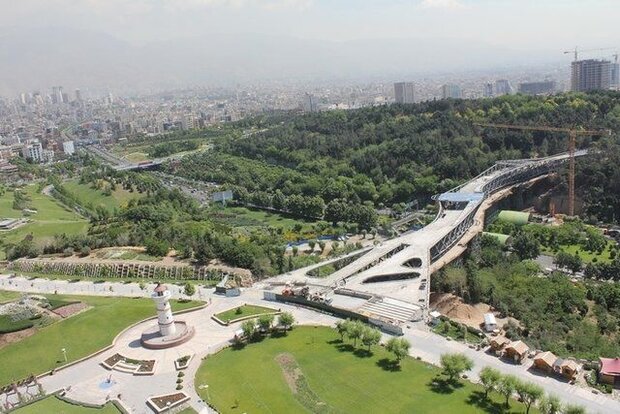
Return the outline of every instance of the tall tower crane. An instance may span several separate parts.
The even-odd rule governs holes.
[[[570,216],[574,216],[575,188],[575,153],[577,136],[592,136],[611,135],[611,130],[590,130],[566,128],[543,126],[514,125],[506,124],[480,123],[474,123],[478,126],[517,130],[557,132],[568,133],[569,138],[568,147],[569,159],[568,196],[569,200],[568,213]]]
[[[578,56],[580,52],[587,52],[600,51],[613,49],[615,48],[610,47],[604,48],[584,49],[580,49],[576,47],[572,50],[565,51],[562,53],[567,54],[574,54],[574,61],[579,61]]]

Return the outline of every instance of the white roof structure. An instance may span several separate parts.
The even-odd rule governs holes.
[[[497,325],[496,319],[493,313],[487,313],[485,314],[484,315],[484,321],[485,325],[489,326],[490,325]]]

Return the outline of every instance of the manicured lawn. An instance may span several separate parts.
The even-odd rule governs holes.
[[[98,409],[94,408],[89,408],[70,404],[52,396],[46,398],[24,407],[16,410],[14,413],[19,414],[39,414],[43,413],[66,414],[119,414],[120,412],[113,404],[109,403],[102,408]]]
[[[6,243],[16,243],[22,240],[26,235],[31,234],[33,235],[37,243],[41,245],[52,239],[54,235],[63,233],[70,234],[81,234],[85,233],[88,227],[88,221],[78,215],[61,204],[53,198],[39,193],[36,185],[25,186],[25,191],[32,198],[31,206],[39,212],[30,216],[31,222],[14,230],[0,233],[2,240]],[[13,192],[7,191],[4,195],[0,197],[0,218],[20,218],[24,217],[21,211],[12,209],[13,197]],[[0,249],[0,260],[5,258],[5,254],[4,249]]]
[[[31,374],[39,374],[63,364],[61,350],[66,347],[68,360],[72,361],[86,356],[110,344],[118,333],[131,324],[148,317],[155,315],[154,305],[150,299],[110,298],[104,297],[61,295],[45,295],[49,298],[70,301],[82,301],[93,307],[77,315],[43,328],[35,334],[20,341],[4,347],[0,350],[0,386],[15,380],[24,378]],[[180,310],[199,305],[197,302],[180,303],[172,300],[173,310]]]
[[[197,389],[202,399],[209,399],[221,413],[299,413],[303,412],[338,413],[452,413],[464,414],[486,412],[509,413],[524,413],[525,407],[513,400],[511,409],[504,410],[501,406],[502,397],[495,393],[491,394],[492,402],[484,402],[484,394],[480,386],[464,381],[461,387],[432,386],[433,379],[440,373],[438,368],[409,357],[402,361],[400,370],[392,370],[388,361],[394,358],[381,347],[374,347],[372,357],[363,353],[355,354],[340,343],[340,337],[333,329],[322,327],[297,327],[282,338],[266,338],[262,342],[250,344],[241,349],[228,348],[206,359],[197,372],[195,385],[209,384],[208,391]],[[297,365],[305,379],[305,383],[297,381],[299,392],[295,396],[286,382],[280,363],[275,359],[285,353]],[[305,409],[310,404],[301,396],[310,397],[314,410]]]
[[[80,184],[76,179],[62,183],[66,189],[77,197],[81,205],[88,206],[89,204],[96,208],[96,207],[101,206],[111,211],[122,206],[126,205],[128,201],[134,198],[142,197],[143,195],[137,192],[130,192],[123,189],[120,185],[108,196],[103,193],[103,191],[91,188],[89,184]]]
[[[21,293],[17,292],[0,290],[0,304],[15,300],[21,297]]]
[[[602,263],[609,263],[613,260],[610,257],[610,246],[614,246],[617,244],[611,240],[607,240],[607,244],[603,252],[599,255],[595,252],[591,252],[584,250],[582,246],[576,245],[564,245],[560,247],[560,251],[563,251],[570,254],[574,254],[578,251],[581,258],[584,264],[593,262],[593,259],[596,258],[595,262]],[[543,247],[542,250],[543,253],[555,257],[556,253],[550,249]]]
[[[233,308],[215,315],[216,317],[225,322],[236,319],[249,316],[276,312],[276,310],[274,309],[258,306],[250,305],[244,305],[240,307]],[[237,310],[240,309],[240,311]]]

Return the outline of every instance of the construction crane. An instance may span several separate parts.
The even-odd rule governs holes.
[[[569,217],[574,215],[575,187],[575,153],[577,136],[592,136],[611,135],[611,130],[590,130],[566,128],[543,126],[514,125],[506,124],[480,123],[474,123],[478,126],[506,129],[534,131],[538,131],[557,132],[568,133],[569,139],[568,145],[569,161],[568,192],[569,203],[568,210]]]
[[[565,51],[562,53],[567,54],[574,54],[574,61],[578,61],[578,54],[581,52],[586,52],[601,51],[614,49],[616,48],[610,47],[603,48],[585,49],[580,49],[576,47],[572,50]]]

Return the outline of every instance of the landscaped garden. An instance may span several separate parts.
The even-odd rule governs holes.
[[[217,314],[214,316],[226,323],[231,322],[229,321],[267,313],[278,312],[274,309],[260,306],[252,305],[248,305],[246,304],[241,306],[227,310],[223,312]]]
[[[88,226],[88,221],[66,207],[51,197],[40,193],[37,185],[31,185],[24,188],[23,192],[30,198],[29,207],[38,213],[28,215],[30,222],[13,230],[1,233],[4,244],[17,243],[31,233],[37,245],[41,246],[47,241],[51,240],[54,235],[64,233],[69,235],[86,233]],[[22,218],[27,216],[20,210],[13,209],[14,192],[8,191],[0,197],[0,218]],[[0,260],[5,258],[5,250],[0,248]]]
[[[39,374],[65,364],[61,349],[66,349],[67,360],[70,362],[86,356],[110,344],[116,335],[129,325],[151,316],[156,316],[151,299],[112,298],[88,296],[45,295],[53,302],[58,300],[83,302],[91,308],[65,320],[59,321],[39,330],[35,334],[3,347],[0,353],[0,385],[4,385],[32,374]],[[199,302],[191,301],[185,302],[171,301],[172,309],[176,311],[197,306]]]
[[[41,400],[13,411],[16,414],[39,414],[43,413],[64,414],[119,414],[120,412],[112,403],[108,403],[101,408],[94,408],[71,404],[60,399],[54,396],[50,396]]]
[[[95,208],[100,206],[105,208],[110,211],[127,204],[130,199],[143,197],[142,193],[134,192],[130,192],[124,189],[119,185],[112,191],[108,182],[104,182],[99,190],[91,185],[79,183],[77,180],[71,180],[63,183],[64,188],[75,196],[81,205],[86,206],[91,206]]]
[[[341,342],[341,337],[335,330],[323,327],[297,327],[283,336],[267,337],[243,347],[228,348],[206,359],[196,375],[195,385],[208,384],[208,391],[204,387],[197,390],[205,401],[209,400],[221,413],[240,413],[307,412],[324,413],[347,412],[388,413],[404,412],[415,413],[478,413],[482,412],[513,413],[525,412],[524,406],[512,400],[510,409],[503,409],[503,399],[498,393],[490,393],[487,401],[482,387],[463,380],[456,386],[446,386],[444,380],[438,380],[441,369],[406,356],[398,365],[394,364],[394,356],[382,347],[374,346],[369,353],[360,341],[356,350],[351,341]]]

